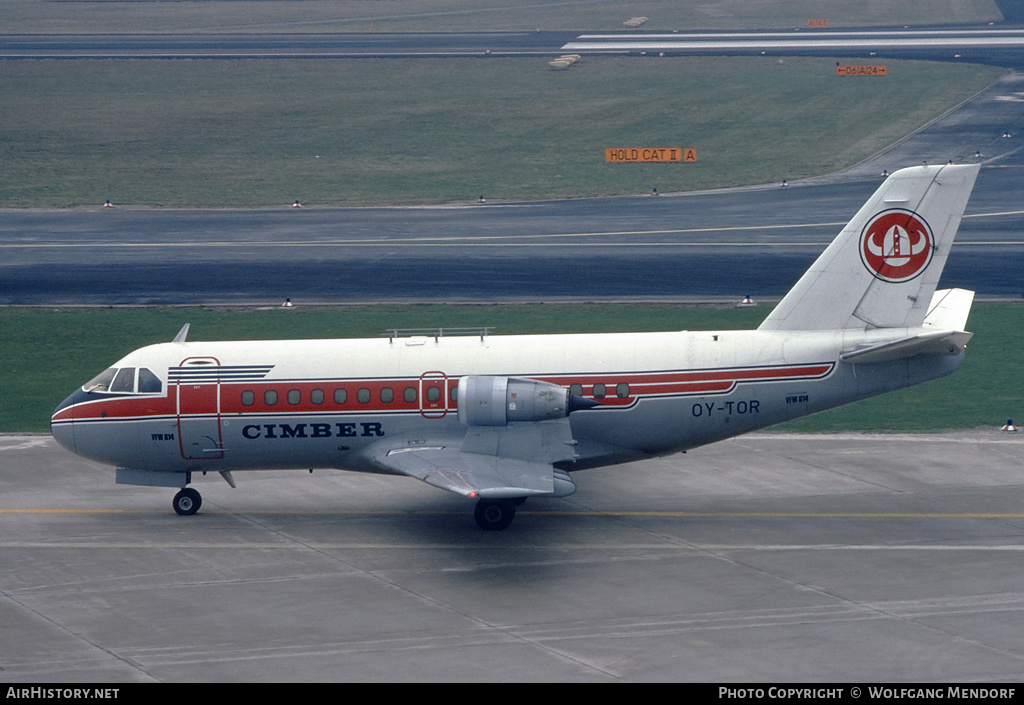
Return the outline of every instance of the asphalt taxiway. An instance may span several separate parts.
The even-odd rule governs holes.
[[[663,459],[578,473],[578,493],[561,500],[530,500],[507,532],[486,533],[475,527],[469,502],[406,478],[306,471],[236,474],[237,490],[213,476],[196,480],[205,504],[193,518],[174,515],[168,490],[113,485],[113,471],[66,453],[47,436],[0,436],[0,624],[0,682],[414,681],[1013,682],[1024,672],[1024,591],[1019,576],[1024,544],[1024,436],[994,429],[938,435],[818,435],[753,434]]]

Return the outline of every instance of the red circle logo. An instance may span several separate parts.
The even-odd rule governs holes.
[[[860,252],[862,260],[869,271],[876,277],[887,282],[900,283],[913,279],[926,269],[932,258],[934,241],[931,230],[923,219],[913,212],[895,209],[881,213],[872,218],[864,229],[860,241]]]

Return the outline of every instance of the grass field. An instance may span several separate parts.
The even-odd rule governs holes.
[[[0,61],[0,157],[4,165],[0,188],[0,207],[97,205],[105,202],[162,206],[252,206],[289,204],[297,199],[308,205],[468,201],[483,195],[490,199],[525,199],[675,191],[772,182],[834,171],[868,156],[996,80],[1004,72],[992,67],[921,62],[891,62],[887,77],[837,78],[832,60],[758,58],[605,58],[588,58],[568,71],[552,71],[543,58],[177,61],[107,60]],[[697,163],[649,164],[605,163],[604,148],[619,146],[671,146],[696,148]]]
[[[212,310],[197,308],[84,309],[0,309],[0,390],[0,432],[46,432],[53,408],[70,392],[132,350],[147,344],[169,341],[186,321],[191,323],[190,340],[355,337],[375,337],[392,327],[444,326],[448,327],[493,326],[495,334],[749,329],[757,327],[769,308],[743,309],[665,305],[518,305],[462,306],[426,305],[418,306],[358,306],[320,309]],[[844,431],[929,431],[999,425],[1018,414],[1022,396],[1018,357],[1024,345],[1024,305],[1005,303],[979,303],[975,305],[967,328],[975,333],[963,366],[953,376],[793,422],[777,428],[805,432]]]

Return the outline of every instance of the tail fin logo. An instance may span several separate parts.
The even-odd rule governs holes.
[[[860,254],[865,267],[877,278],[892,283],[902,283],[915,278],[925,270],[931,261],[934,248],[934,238],[931,230],[925,221],[915,213],[905,210],[895,209],[880,213],[870,220],[861,235]]]

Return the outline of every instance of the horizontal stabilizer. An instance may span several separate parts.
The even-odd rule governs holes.
[[[973,334],[962,331],[950,331],[946,330],[911,336],[842,353],[839,358],[844,362],[860,364],[891,361],[921,355],[954,355],[960,353]]]
[[[973,335],[964,331],[974,296],[974,291],[959,289],[947,289],[934,292],[923,326],[927,332],[862,347],[841,354],[839,358],[845,362],[860,364],[889,361],[921,355],[954,355],[960,353]]]

